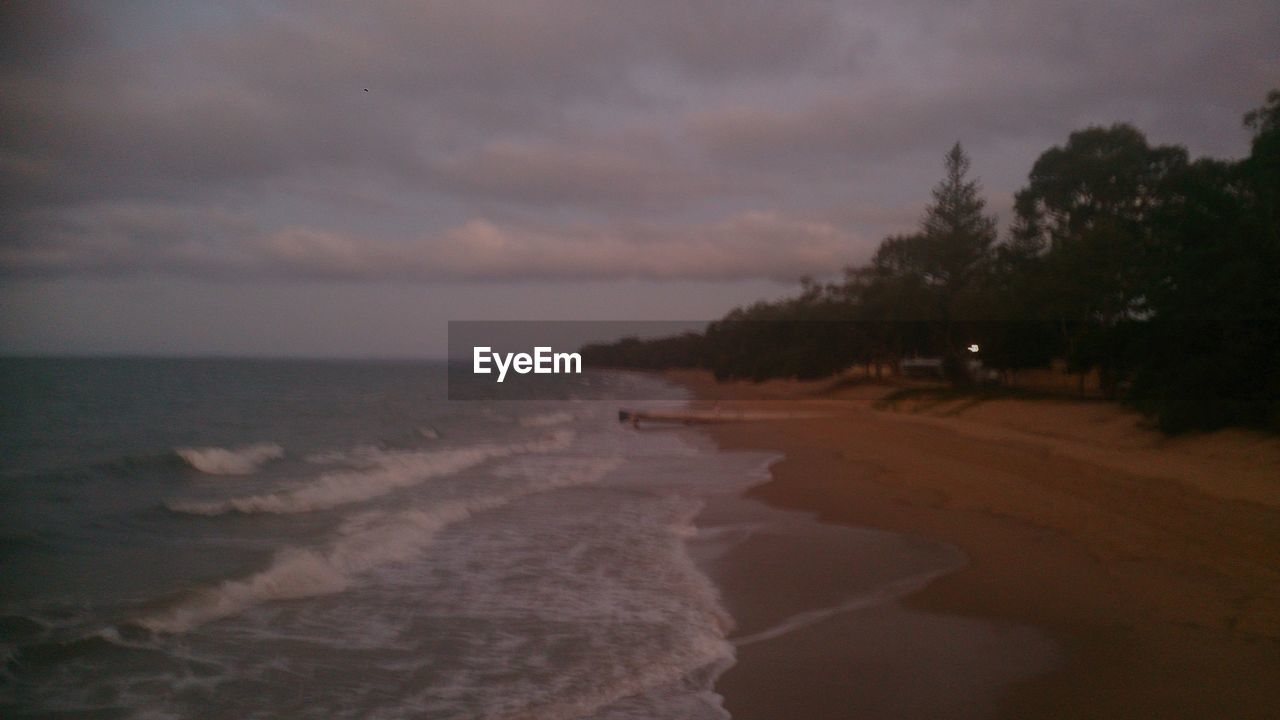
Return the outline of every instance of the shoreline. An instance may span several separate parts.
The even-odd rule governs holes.
[[[1052,666],[1060,655],[1051,640],[1036,629],[1012,623],[923,612],[905,605],[903,599],[934,580],[962,568],[968,560],[953,546],[895,532],[821,522],[810,512],[780,508],[743,494],[713,497],[695,521],[701,535],[696,560],[716,586],[735,627],[727,639],[735,649],[735,662],[722,670],[713,684],[734,718],[832,717],[884,718],[985,717],[993,713],[1003,686]],[[865,675],[875,674],[875,686],[855,687],[824,671],[855,666]],[[783,693],[770,693],[759,678],[785,686]],[[859,638],[857,643],[838,643],[841,636]],[[744,678],[739,669],[745,661],[751,668]],[[963,701],[963,712],[952,712],[958,699]]]
[[[702,373],[667,373],[667,378],[690,389],[698,402],[799,413],[820,409],[824,417],[773,419],[704,427],[720,448],[778,452],[769,480],[748,490],[746,498],[783,509],[813,513],[826,524],[899,533],[958,547],[970,562],[897,600],[831,615],[805,627],[739,648],[738,662],[720,677],[716,687],[736,720],[772,717],[1270,717],[1278,710],[1271,686],[1280,672],[1280,486],[1271,476],[1280,465],[1280,440],[1236,431],[1167,441],[1139,427],[1134,417],[1108,404],[1015,400],[878,410],[872,404],[888,391],[880,386],[828,389],[816,383],[716,384]],[[783,591],[775,582],[725,589],[726,603],[764,602]],[[1051,665],[1038,652],[1022,653],[1036,641],[1017,635],[1031,629],[1059,649]],[[901,613],[929,632],[915,636],[891,615]],[[956,679],[943,671],[975,667],[994,671]],[[981,702],[995,678],[1002,681],[989,704]]]

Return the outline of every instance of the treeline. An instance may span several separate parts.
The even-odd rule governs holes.
[[[945,172],[915,233],[885,238],[867,264],[846,268],[842,281],[825,285],[805,280],[797,297],[735,309],[704,332],[657,340],[631,340],[583,348],[586,363],[619,367],[704,367],[720,378],[824,377],[858,363],[895,363],[914,354],[940,356],[953,383],[968,383],[966,345],[979,343],[985,367],[1005,369],[1041,367],[1060,357],[1074,373],[1097,372],[1103,391],[1148,413],[1167,433],[1239,425],[1280,430],[1280,90],[1244,118],[1252,133],[1251,152],[1243,161],[1192,160],[1183,146],[1150,144],[1142,132],[1128,124],[1082,129],[1037,158],[1025,187],[1016,194],[1014,221],[1002,239],[974,180],[968,179],[969,160],[958,143],[945,157]]]

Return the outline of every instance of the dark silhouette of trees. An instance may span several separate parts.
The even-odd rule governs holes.
[[[708,366],[704,337],[699,333],[687,332],[682,334],[664,338],[644,339],[628,337],[612,343],[600,343],[585,345],[580,351],[586,364],[593,367],[623,367],[652,370],[675,367],[700,368]]]
[[[856,315],[857,307],[846,300],[840,288],[810,282],[805,284],[799,296],[778,302],[762,302],[730,312],[725,318],[710,324],[706,332],[709,364],[717,379],[749,379],[757,381],[775,377],[789,377],[807,379],[829,376],[857,363],[868,361],[872,345],[861,331]]]
[[[1181,146],[1152,146],[1138,129],[1126,124],[1083,129],[1039,156],[1015,202],[1015,218],[1001,243],[976,183],[968,178],[969,160],[958,143],[946,154],[945,171],[916,233],[886,237],[867,264],[845,269],[843,282],[827,286],[806,279],[798,296],[736,309],[698,334],[656,341],[627,340],[592,350],[616,366],[658,367],[678,365],[712,368],[718,378],[822,377],[859,363],[894,363],[914,353],[944,356],[951,381],[965,382],[963,344],[979,341],[986,366],[1007,369],[1046,365],[1052,358],[1065,358],[1073,371],[1097,370],[1107,392],[1145,411],[1168,433],[1242,425],[1280,430],[1280,90],[1243,118],[1253,134],[1249,157],[1237,162],[1203,159],[1192,162]]]
[[[968,378],[963,347],[969,340],[956,338],[956,324],[967,315],[971,316],[977,304],[975,296],[981,274],[986,271],[997,235],[995,217],[985,215],[985,200],[981,197],[977,181],[967,179],[970,161],[958,141],[946,155],[944,179],[933,189],[933,202],[926,208],[920,239],[926,282],[933,290],[947,376],[954,382],[963,384]]]
[[[1250,157],[1239,163],[1202,160],[1186,168],[1168,188],[1168,203],[1152,224],[1164,243],[1150,301],[1152,318],[1140,328],[1129,350],[1133,385],[1126,399],[1155,418],[1164,431],[1207,430],[1235,424],[1280,430],[1280,222],[1277,217],[1280,180],[1280,92],[1268,95],[1268,104],[1246,116],[1246,125],[1255,130]]]
[[[1128,330],[1125,323],[1146,316],[1158,238],[1152,234],[1151,219],[1167,201],[1166,183],[1188,165],[1185,148],[1170,146],[1149,147],[1144,135],[1132,126],[1120,124],[1107,128],[1095,127],[1072,133],[1064,146],[1051,148],[1040,156],[1031,170],[1028,186],[1016,194],[1012,248],[1033,258],[1027,267],[1040,291],[1023,299],[1039,307],[1043,317],[1057,325],[1070,367],[1082,373],[1097,367],[1105,389],[1114,393],[1123,361],[1119,340]]]
[[[921,221],[920,230],[913,234],[888,237],[881,243],[868,266],[847,269],[845,295],[861,308],[854,314],[865,323],[860,334],[873,340],[872,356],[879,361],[886,355],[900,356],[907,352],[943,355],[948,376],[957,384],[967,380],[965,347],[970,338],[958,336],[957,325],[977,312],[979,293],[997,235],[995,218],[985,214],[985,204],[976,181],[968,179],[970,160],[957,142],[945,156],[945,176],[932,191],[932,200]],[[880,325],[879,331],[870,329],[875,323]]]

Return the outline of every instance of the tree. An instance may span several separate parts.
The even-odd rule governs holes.
[[[1114,391],[1124,355],[1120,341],[1128,331],[1122,326],[1149,313],[1148,299],[1159,274],[1157,238],[1151,231],[1151,221],[1167,201],[1166,183],[1187,166],[1187,151],[1179,146],[1149,146],[1143,133],[1124,123],[1105,128],[1093,127],[1072,133],[1065,146],[1051,148],[1039,157],[1031,170],[1028,186],[1017,193],[1010,255],[1040,257],[1037,266],[1045,313],[1056,320],[1071,367],[1081,373],[1097,367],[1109,392]]]
[[[1239,163],[1199,160],[1171,179],[1165,204],[1153,223],[1156,234],[1162,239],[1159,282],[1154,284],[1150,300],[1152,319],[1142,326],[1131,349],[1133,380],[1128,400],[1153,417],[1165,432],[1214,429],[1232,424],[1280,430],[1280,225],[1276,213],[1280,183],[1280,92],[1271,92],[1266,106],[1245,115],[1245,125],[1255,130],[1250,157]]]
[[[969,340],[956,338],[956,325],[964,313],[968,293],[977,289],[979,276],[987,266],[997,234],[995,217],[985,214],[985,200],[981,197],[977,180],[968,180],[970,161],[958,141],[945,156],[945,176],[932,191],[933,201],[926,209],[918,239],[911,242],[918,247],[924,284],[933,291],[943,353],[948,375],[954,382],[964,382],[968,378],[963,347]]]
[[[945,176],[932,190],[932,201],[927,207],[917,233],[885,237],[867,266],[846,269],[845,295],[856,307],[856,315],[868,330],[863,333],[874,357],[899,356],[905,351],[940,352],[947,361],[948,374],[955,383],[967,380],[962,346],[968,343],[956,338],[956,323],[977,304],[972,301],[991,255],[996,236],[996,219],[986,214],[978,183],[968,178],[970,160],[958,142],[944,157]]]
[[[997,234],[995,217],[985,215],[985,201],[980,195],[978,181],[967,179],[970,161],[958,141],[945,156],[946,177],[932,190],[933,202],[927,208],[922,223],[922,234],[928,259],[926,265],[926,281],[942,289],[945,300],[952,300],[971,284],[988,259]]]
[[[625,340],[602,351],[660,366],[680,361],[711,367],[719,378],[822,377],[859,362],[898,360],[907,352],[945,353],[954,380],[960,380],[960,328],[983,346],[983,359],[1001,368],[1028,367],[1065,354],[1074,369],[1098,368],[1105,382],[1169,432],[1243,425],[1280,430],[1280,90],[1244,119],[1254,133],[1249,157],[1241,161],[1190,160],[1179,146],[1150,146],[1141,132],[1126,124],[1072,132],[1065,145],[1044,152],[1032,168],[1027,186],[1016,195],[1016,218],[1005,242],[995,247],[995,220],[986,214],[977,183],[968,179],[969,161],[958,143],[946,156],[945,173],[915,233],[886,237],[869,263],[846,269],[844,283],[832,286],[805,279],[798,296],[736,309],[709,327],[705,335],[654,341]]]
[[[1149,146],[1143,133],[1129,124],[1117,124],[1107,128],[1093,127],[1071,133],[1065,146],[1051,148],[1037,159],[1029,176],[1029,185],[1015,196],[1015,234],[1018,241],[1027,245],[1052,249],[1084,234],[1101,223],[1118,223],[1132,227],[1141,224],[1161,202],[1161,183],[1171,173],[1187,166],[1187,152],[1180,146]]]
[[[1243,123],[1253,131],[1250,157],[1243,162],[1243,170],[1249,177],[1252,188],[1256,194],[1257,209],[1268,225],[1264,232],[1276,233],[1280,223],[1280,90],[1273,90],[1267,95],[1266,104],[1246,114]]]

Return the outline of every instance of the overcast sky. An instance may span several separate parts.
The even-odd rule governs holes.
[[[449,319],[712,319],[740,302],[789,293],[801,275],[827,275],[867,258],[883,235],[913,228],[952,142],[964,143],[993,210],[1006,222],[1012,198],[1039,153],[1087,125],[1132,121],[1154,142],[1185,144],[1195,156],[1240,157],[1248,150],[1240,117],[1280,83],[1280,3],[1270,0],[1199,2],[1058,2],[647,0],[488,0],[484,2],[171,1],[4,3],[0,67],[0,352],[370,356],[440,356]]]

